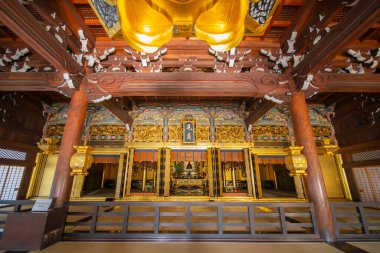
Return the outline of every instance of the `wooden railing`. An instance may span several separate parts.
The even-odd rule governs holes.
[[[171,202],[67,202],[68,212],[64,235],[64,239],[77,239],[81,238],[92,239],[113,239],[146,238],[157,239],[161,238],[214,239],[222,238],[239,239],[269,239],[273,240],[298,239],[320,239],[315,218],[313,203],[239,203]]]
[[[30,211],[35,202],[36,201],[26,200],[0,200],[0,239],[3,232],[7,217],[9,212],[25,212]]]
[[[380,239],[380,202],[367,203],[363,202],[339,202],[335,203],[330,203],[332,211],[335,230],[336,236],[339,239]]]

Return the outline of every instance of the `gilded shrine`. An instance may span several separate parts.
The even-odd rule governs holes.
[[[103,199],[107,198],[124,199],[140,199],[153,200],[164,197],[190,197],[214,199],[226,198],[249,199],[288,199],[305,198],[302,176],[307,176],[307,171],[300,174],[298,167],[307,168],[306,161],[296,157],[294,144],[294,133],[287,106],[275,107],[259,119],[255,124],[246,126],[244,120],[247,116],[245,111],[237,104],[232,103],[192,104],[171,104],[143,103],[133,109],[132,116],[134,120],[132,127],[127,127],[104,107],[95,105],[89,106],[81,145],[88,147],[93,159],[88,169],[81,173],[76,173],[73,167],[74,182],[71,199]],[[330,118],[332,109],[319,105],[309,105],[310,118],[327,187],[328,197],[335,199],[350,199],[350,195],[340,161],[337,144]],[[39,156],[29,193],[29,197],[42,197],[51,183],[52,178],[47,178],[45,171],[54,170],[58,150],[48,152],[44,150],[53,150],[54,145],[59,145],[67,115],[67,104],[54,104],[47,110],[57,112],[50,115],[45,126],[44,134],[40,146],[42,150]],[[289,156],[294,161],[303,161],[303,165],[288,165]]]

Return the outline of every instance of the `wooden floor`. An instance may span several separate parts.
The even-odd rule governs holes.
[[[380,242],[371,242],[349,243],[350,245],[357,247],[356,251],[348,250],[340,250],[326,243],[265,243],[231,242],[119,242],[61,242],[41,251],[43,253],[56,253],[89,252],[93,253],[108,252],[116,253],[120,252],[137,253],[147,252],[162,253],[243,253],[254,253],[259,252],[272,253],[325,253],[354,252],[360,253],[365,252],[376,253],[380,253]]]

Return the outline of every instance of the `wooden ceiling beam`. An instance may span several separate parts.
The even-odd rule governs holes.
[[[312,82],[314,86],[319,88],[315,91],[322,92],[380,92],[380,74],[354,74],[332,73],[321,73],[315,75]]]
[[[294,48],[297,54],[298,53],[308,48],[312,45],[315,36],[311,36],[310,28],[322,30],[326,27],[329,21],[337,12],[341,10],[344,6],[340,0],[332,0],[328,1],[317,1],[317,3],[312,16],[308,19],[308,23],[306,25],[303,30],[298,32],[296,42],[295,40]]]
[[[122,98],[113,98],[109,100],[107,100],[102,102],[103,105],[117,117],[125,124],[127,125],[128,123],[129,127],[131,127],[133,122],[133,118],[131,117],[129,113],[126,109],[127,108],[126,105],[125,106]]]
[[[276,105],[274,102],[267,100],[263,99],[265,100],[260,99],[254,104],[256,104],[249,113],[248,117],[245,119],[245,123],[248,129],[249,125],[253,124],[259,119],[272,108]]]
[[[380,1],[362,0],[354,6],[329,33],[326,34],[315,46],[311,48],[309,52],[298,66],[292,70],[292,76],[296,76],[294,79],[298,89],[302,88],[305,77],[309,74],[313,74],[323,67],[330,60],[339,53],[344,46],[352,42],[356,39],[374,23],[378,21],[380,14]],[[340,91],[345,91],[336,87]]]
[[[43,19],[46,23],[47,24],[54,26],[52,27],[57,27],[64,24],[60,16],[56,15],[53,19],[53,17],[54,16],[50,15],[56,11],[51,10],[46,4],[46,1],[38,0],[32,0],[34,1],[29,2],[30,4],[38,13]],[[70,28],[71,27],[66,27],[65,31],[66,39],[67,43],[72,51],[76,54],[80,54],[81,53],[80,48],[80,42],[78,38],[74,35]]]
[[[66,52],[66,49],[62,47],[60,43],[43,28],[38,22],[18,1],[10,0],[2,0],[0,3],[0,15],[4,24],[8,26],[11,30],[21,38],[59,71],[63,73],[67,73],[77,75],[84,72],[83,68],[76,62],[70,54]]]
[[[83,30],[85,36],[88,40],[88,44],[89,48],[91,48],[95,47],[96,41],[96,37],[92,30],[87,26],[79,13],[70,0],[61,0],[57,1],[49,1],[51,5],[55,5],[55,8],[52,6],[66,23],[67,24],[69,25],[77,38],[79,38],[78,31],[79,30]],[[87,0],[85,4],[88,4]]]
[[[88,85],[88,94],[93,97],[102,96],[108,93],[115,97],[128,96],[171,96],[208,97],[212,96],[229,97],[262,97],[267,94],[273,96],[285,96],[289,89],[288,82],[291,78],[289,76],[280,74],[259,72],[251,73],[247,72],[238,74],[232,73],[226,73],[222,74],[198,72],[176,72],[154,73],[138,73],[132,72],[128,73],[116,72],[103,72],[99,73],[94,73],[86,76],[85,79]]]
[[[13,73],[8,73],[2,72],[0,75],[0,91],[57,91],[57,86],[63,83],[64,80],[61,74],[54,72],[35,72]]]
[[[303,30],[307,28],[307,26],[310,22],[311,18],[315,15],[315,9],[317,5],[317,0],[307,0],[297,12],[295,17],[292,21],[291,26],[288,27],[284,32],[280,39],[280,46],[283,50],[288,48],[287,44],[287,40],[291,39],[292,33],[293,32],[297,32],[297,34],[300,34]]]

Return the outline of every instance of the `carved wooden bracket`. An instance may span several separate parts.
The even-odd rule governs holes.
[[[211,73],[174,72],[166,73],[137,73],[133,72],[113,73],[94,73],[86,76],[84,80],[88,86],[88,95],[92,98],[101,98],[110,95],[117,97],[122,96],[206,96],[241,97],[262,97],[266,95],[270,97],[285,96],[289,91],[288,81],[290,77],[286,75],[258,72],[234,74],[234,73],[219,74]]]

